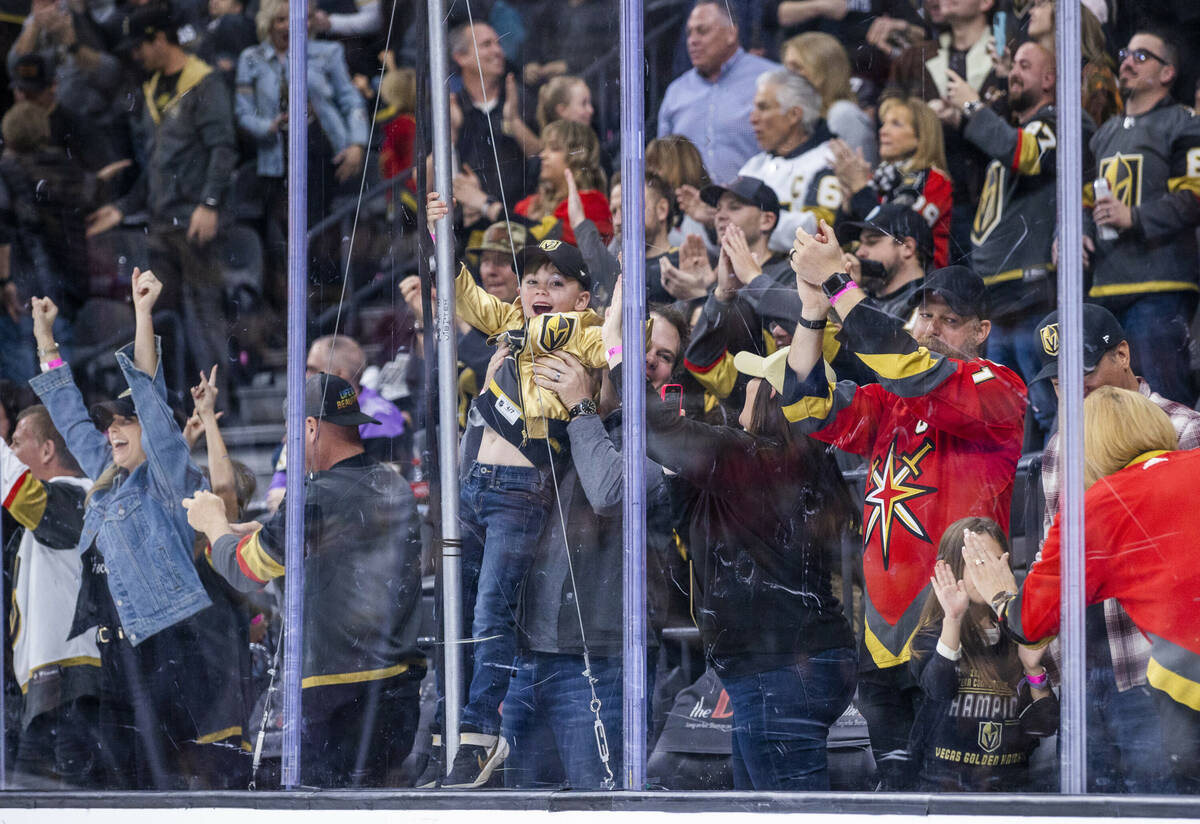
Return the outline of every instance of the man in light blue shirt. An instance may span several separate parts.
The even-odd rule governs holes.
[[[746,53],[738,44],[738,30],[724,5],[716,0],[699,0],[693,9],[687,22],[687,51],[693,67],[670,84],[659,112],[658,137],[676,134],[685,136],[698,147],[711,180],[724,181],[733,179],[743,164],[760,150],[749,121],[758,76],[764,72],[781,68],[777,63]]]

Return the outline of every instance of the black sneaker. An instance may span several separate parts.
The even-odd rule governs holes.
[[[462,789],[477,788],[485,785],[497,767],[506,759],[509,752],[509,744],[503,736],[485,734],[463,729],[460,734],[460,744],[450,773],[443,778],[440,787],[448,789]]]
[[[426,765],[415,786],[424,789],[438,787],[445,772],[444,748],[441,734],[435,733],[432,736],[432,744]]]

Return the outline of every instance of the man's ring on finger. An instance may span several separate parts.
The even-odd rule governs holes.
[[[561,371],[556,370],[554,374],[556,378],[554,378],[556,382],[562,379],[562,375]]]
[[[982,565],[985,563],[983,559],[976,559],[975,562],[976,565]]]

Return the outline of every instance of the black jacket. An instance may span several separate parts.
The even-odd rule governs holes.
[[[730,427],[708,425],[684,417],[650,390],[646,396],[647,457],[678,473],[690,486],[686,496],[688,528],[684,538],[691,559],[693,616],[700,630],[707,659],[719,675],[745,675],[786,666],[799,655],[853,645],[852,633],[829,583],[832,563],[841,511],[850,512],[833,459],[818,449],[789,448]],[[618,365],[612,375],[619,384],[622,372]]]

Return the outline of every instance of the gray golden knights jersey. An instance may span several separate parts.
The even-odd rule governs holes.
[[[1045,105],[1018,126],[1013,126],[990,108],[982,108],[971,117],[964,130],[964,137],[991,158],[972,228],[972,266],[988,287],[989,310],[993,319],[1049,311],[1055,299],[1054,269],[1051,252],[1056,226],[1057,113],[1053,105]],[[1095,127],[1084,114],[1084,144]],[[1085,162],[1085,173],[1091,165]]]
[[[1145,293],[1198,292],[1200,272],[1195,226],[1200,225],[1200,117],[1191,109],[1165,98],[1155,108],[1140,116],[1115,115],[1098,130],[1091,142],[1099,176],[1106,178],[1114,197],[1132,208],[1134,225],[1112,241],[1100,240],[1096,235],[1088,211],[1087,228],[1097,240],[1092,286],[1088,295],[1118,309]],[[1093,206],[1092,185],[1085,185],[1084,206]]]

